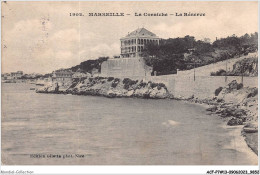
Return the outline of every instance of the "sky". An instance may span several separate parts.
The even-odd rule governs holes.
[[[140,2],[136,1],[130,2],[42,2],[21,2],[2,2],[2,71],[3,73],[21,70],[27,73],[48,73],[61,68],[68,68],[90,59],[95,59],[101,56],[108,56],[112,57],[120,54],[120,39],[138,28],[143,27],[154,33],[161,38],[167,39],[168,38],[183,37],[187,35],[193,36],[198,40],[206,38],[210,38],[211,42],[218,38],[230,36],[234,34],[240,36],[246,33],[253,33],[258,31],[258,7],[257,2],[243,2],[239,1],[235,2],[205,2],[201,1],[189,2]],[[115,16],[91,17],[87,15],[90,13],[101,13],[104,12],[123,13],[131,15],[120,16]],[[135,16],[135,13],[168,13],[169,16]],[[205,16],[177,16],[169,14],[190,13],[205,13]],[[74,17],[69,14],[74,12],[80,12],[85,15],[81,17]]]

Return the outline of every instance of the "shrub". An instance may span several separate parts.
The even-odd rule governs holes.
[[[248,98],[256,96],[258,93],[258,89],[256,88],[252,91],[254,92],[249,93],[247,97]]]
[[[241,89],[242,87],[243,89],[243,84],[241,83],[237,85],[237,90]]]
[[[210,75],[211,76],[216,76],[216,73],[215,72],[211,72]]]
[[[158,84],[156,83],[150,83],[151,88],[154,88],[158,86]]]
[[[218,96],[221,91],[222,91],[223,87],[220,87],[216,89],[215,92],[215,96]]]
[[[141,81],[139,85],[142,89],[144,87],[148,84],[146,83],[142,81]]]
[[[167,89],[164,83],[158,83],[157,87],[159,91],[161,88]]]
[[[163,83],[161,83],[157,84],[161,87],[167,88],[166,87],[164,83]]]
[[[114,80],[114,77],[108,77],[108,80],[109,82]]]
[[[226,71],[222,69],[221,69],[216,72],[211,72],[211,76],[222,76],[226,75]]]
[[[111,87],[116,88],[118,84],[119,83],[113,82],[111,85]]]
[[[120,80],[119,78],[115,78],[111,85],[112,88],[113,86],[113,88],[117,87],[118,84]]]
[[[123,84],[126,84],[130,81],[132,80],[128,78],[124,78],[123,80]]]
[[[138,82],[138,80],[135,81],[128,78],[124,78],[123,82],[124,86],[124,89],[127,89]]]

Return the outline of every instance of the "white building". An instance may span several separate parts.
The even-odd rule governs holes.
[[[63,85],[70,84],[72,81],[72,77],[73,73],[71,71],[61,70],[56,70],[58,71],[54,71],[52,75],[52,82],[56,82],[61,86],[65,86]]]
[[[120,58],[115,58],[109,59],[101,64],[101,76],[125,77],[132,78],[142,77],[147,76],[151,76],[152,68],[146,65],[143,58],[142,57],[142,53],[144,49],[146,44],[152,43],[155,44],[159,44],[160,38],[153,33],[144,28],[138,28],[138,29],[130,33],[124,37],[120,39],[121,47],[121,51]]]
[[[144,50],[145,44],[152,43],[159,44],[159,37],[157,36],[153,33],[144,28],[139,28],[134,31],[130,33],[124,37],[120,39],[121,45],[121,57],[124,58],[136,57],[140,57],[143,50]]]

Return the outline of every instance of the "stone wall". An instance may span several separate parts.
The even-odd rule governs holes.
[[[101,64],[101,75],[99,76],[110,77],[139,77],[150,76],[151,74],[151,68],[145,65],[145,64],[142,58],[118,58],[114,59],[109,59]]]
[[[164,83],[167,87],[170,92],[176,97],[185,98],[191,97],[193,95],[199,98],[206,98],[214,96],[215,89],[221,86],[224,87],[233,80],[235,80],[239,83],[243,82],[241,76],[228,76],[226,79],[225,76],[210,76],[210,72],[214,70],[218,70],[226,66],[226,62],[221,62],[214,64],[197,68],[196,69],[196,76],[194,82],[194,70],[183,71],[183,72],[176,74],[160,76],[150,76],[151,68],[145,65],[143,60],[140,58],[120,58],[118,59],[110,59],[101,65],[101,75],[99,76],[108,77],[129,78],[133,80],[142,80],[146,82],[151,81],[157,83]],[[243,77],[243,81],[244,87],[258,87],[258,77]],[[233,60],[229,60],[228,66],[233,66],[233,63],[246,57],[252,57],[252,55],[248,55]]]
[[[225,86],[232,81],[235,80],[239,83],[242,83],[242,77],[240,76],[227,76],[227,78],[224,77],[226,76],[196,76],[194,82],[194,77],[192,76],[188,77],[184,76],[185,77],[177,76],[175,73],[174,75],[154,76],[129,76],[128,78],[141,81],[142,79],[145,83],[150,81],[156,83],[164,83],[171,94],[172,94],[176,97],[181,98],[190,98],[193,94],[195,98],[197,97],[201,99],[207,98],[209,97],[213,97],[214,95],[215,90],[219,87],[223,87]],[[258,77],[243,77],[243,83],[244,87],[258,87]]]
[[[226,80],[225,81],[225,76],[200,76],[196,77],[194,82],[194,77],[182,77],[174,75],[165,75],[167,76],[147,77],[142,80],[149,81],[150,81],[158,83],[164,83],[167,87],[168,89],[174,96],[179,97],[187,98],[193,95],[196,97],[202,98],[213,97],[214,95],[215,89],[216,89],[221,86],[223,87],[225,86],[233,80],[235,80],[239,83],[243,82],[242,81],[242,77],[238,76],[228,76]],[[258,87],[258,77],[243,77],[243,81],[244,87]]]

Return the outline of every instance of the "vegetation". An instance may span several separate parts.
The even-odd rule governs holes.
[[[120,81],[120,79],[119,78],[115,78],[111,85],[111,87],[116,88],[118,84]]]
[[[159,75],[169,74],[176,73],[177,69],[182,70],[186,70],[191,69],[195,66],[201,66],[224,60],[229,59],[237,55],[246,54],[256,51],[258,46],[258,33],[256,32],[250,35],[246,33],[244,36],[238,37],[234,35],[224,38],[218,39],[210,44],[208,39],[202,40],[204,41],[198,40],[198,41],[192,36],[187,35],[183,38],[178,38],[162,39],[158,45],[152,43],[148,43],[145,47],[142,55],[147,65],[153,67],[153,75],[155,72]]]
[[[242,60],[238,61],[233,65],[233,69],[229,71],[226,72],[225,70],[221,69],[216,72],[211,72],[211,76],[226,76],[224,75],[231,76],[258,76],[258,59],[257,57],[253,57],[251,58],[246,58]]]
[[[109,58],[110,57],[99,57],[98,59],[94,60],[89,60],[82,62],[78,65],[75,66],[68,69],[66,70],[71,70],[73,72],[77,72],[75,71],[81,70],[81,71],[86,73],[86,72],[90,73],[94,70],[92,69],[97,69],[99,73],[101,70],[101,64]]]
[[[114,80],[114,77],[108,77],[108,80],[109,82]]]
[[[220,87],[216,89],[215,92],[215,96],[218,96],[221,91],[222,91],[223,87]]]
[[[211,72],[211,76],[225,76],[226,75],[226,71],[222,69],[218,70],[220,71],[215,72]]]
[[[130,86],[131,88],[131,86],[136,84],[138,81],[138,80],[135,81],[128,78],[125,78],[123,79],[124,89],[129,89]]]

